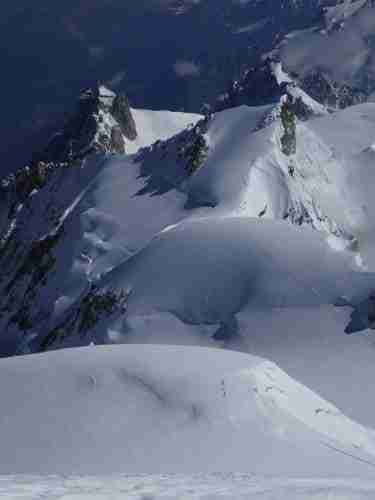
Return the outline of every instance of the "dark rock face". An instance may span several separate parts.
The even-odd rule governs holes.
[[[281,62],[269,58],[258,66],[253,67],[246,71],[241,79],[233,83],[227,93],[217,102],[217,110],[221,110],[241,105],[256,106],[260,106],[280,103],[283,96],[287,95],[289,109],[292,109],[295,116],[302,121],[309,119],[315,113],[308,102],[303,99],[304,93],[302,87],[298,85],[298,80],[293,80],[286,75],[286,81],[279,81],[277,76],[278,68],[282,71]],[[296,92],[301,95],[296,98]]]
[[[317,69],[313,71],[301,79],[299,81],[302,88],[313,98],[322,104],[333,109],[343,109],[349,106],[361,103],[367,101],[367,96],[365,92],[359,89],[350,86],[346,84],[341,84],[329,78],[324,72]]]
[[[83,91],[80,96],[76,112],[66,123],[62,130],[54,136],[44,151],[33,156],[33,163],[43,162],[64,162],[82,158],[93,152],[125,153],[125,138],[131,141],[137,137],[136,125],[132,115],[128,100],[125,95],[116,96],[114,93],[102,86],[96,88]]]
[[[36,331],[41,324],[47,327],[50,321],[59,284],[48,286],[54,279],[58,266],[68,257],[60,255],[59,242],[64,239],[64,213],[81,191],[81,183],[86,184],[100,167],[98,159],[89,162],[89,168],[81,168],[84,164],[83,159],[92,153],[125,153],[127,140],[134,140],[137,136],[136,127],[127,98],[119,96],[102,86],[81,92],[76,112],[66,123],[61,132],[55,135],[44,150],[34,155],[29,165],[18,170],[3,180],[0,185],[0,261],[4,271],[0,277],[0,329],[9,340],[0,355],[16,353],[18,340],[22,343],[22,337]],[[96,309],[103,304],[97,298],[94,304]]]
[[[115,97],[111,110],[112,115],[116,119],[119,124],[122,133],[128,140],[132,141],[137,138],[137,131],[135,122],[133,118],[127,97],[124,95],[119,95]]]
[[[296,117],[295,113],[293,109],[293,101],[290,97],[286,97],[288,98],[282,104],[280,116],[283,129],[283,134],[281,140],[282,151],[286,156],[290,156],[296,153]]]
[[[220,111],[225,109],[242,105],[257,106],[275,103],[279,101],[281,97],[285,92],[285,88],[279,84],[271,67],[271,61],[267,60],[266,62],[246,70],[240,80],[233,82],[228,90],[217,103],[216,107],[216,111]]]
[[[126,313],[128,299],[130,294],[122,290],[118,292],[111,290],[100,291],[95,285],[91,284],[83,293],[76,305],[66,313],[64,318],[42,339],[36,342],[37,351],[45,351],[54,346],[58,346],[59,342],[63,342],[67,337],[76,335],[82,337],[94,329],[102,320],[115,315],[123,317]]]
[[[287,93],[289,110],[291,110],[298,119],[302,121],[306,121],[307,120],[314,114],[311,108],[306,104],[302,98],[302,97],[293,98],[290,94]]]
[[[194,127],[192,137],[190,141],[186,143],[180,151],[180,155],[184,158],[185,162],[185,169],[188,175],[192,175],[202,166],[205,161],[207,157],[209,148],[204,137],[207,125],[207,120],[201,122],[201,124]]]
[[[125,145],[125,141],[121,132],[121,129],[118,127],[114,127],[111,131],[111,150],[118,152],[120,154],[124,154],[126,150]]]
[[[268,59],[258,65],[246,70],[240,79],[232,82],[228,90],[217,101],[215,110],[219,111],[240,105],[257,106],[270,104],[279,102],[282,96],[289,93],[291,86],[298,87],[316,101],[330,110],[343,109],[349,106],[365,102],[369,95],[364,91],[344,83],[335,82],[325,73],[318,69],[301,78],[296,74],[291,74],[293,81],[279,83],[272,66],[278,62]],[[302,99],[295,99],[293,105],[295,114],[300,119],[305,120],[312,116],[311,110]]]
[[[76,113],[68,120],[62,131],[56,134],[43,152],[39,154],[39,159],[46,161],[65,161],[73,157],[84,154],[86,149],[92,142],[96,133],[97,123],[94,116],[98,111],[98,104],[97,97],[92,90],[86,90],[80,96]]]
[[[61,293],[63,285],[61,278],[64,274],[61,269],[67,270],[72,262],[74,247],[66,240],[74,224],[74,220],[69,218],[69,209],[80,194],[102,167],[100,156],[91,159],[87,162],[76,161],[56,163],[39,162],[19,170],[16,174],[4,179],[0,186],[0,260],[2,272],[0,274],[0,356],[16,354],[26,338],[50,330],[55,303]]]
[[[2,177],[28,161],[32,150],[40,149],[55,130],[54,124],[59,122],[81,88],[92,86],[99,78],[109,82],[117,74],[127,73],[125,79],[118,78],[118,89],[129,93],[132,103],[141,108],[199,111],[202,102],[208,102],[226,87],[227,81],[238,75],[244,66],[255,62],[257,55],[272,50],[275,43],[291,30],[307,28],[317,19],[321,0],[279,0],[261,0],[246,2],[235,0],[142,0],[138,1],[100,0],[69,0],[62,2],[30,2],[19,0],[16,8],[13,2],[3,2],[0,50],[4,67],[10,67],[13,71],[3,72],[1,83],[1,93],[9,98],[3,100],[2,117],[3,128],[0,149]],[[199,74],[183,77],[172,70],[172,64],[181,59],[194,62],[199,66]],[[61,61],[69,61],[69,78]],[[256,29],[253,33],[245,30],[248,25],[255,25]],[[34,84],[25,86],[25,78],[29,78]],[[158,44],[148,42],[157,38]]]

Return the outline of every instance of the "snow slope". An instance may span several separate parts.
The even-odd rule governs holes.
[[[190,125],[195,124],[198,120],[202,118],[199,114],[166,111],[156,111],[140,109],[131,109],[137,128],[140,132],[135,140],[127,143],[127,154],[135,154],[139,149],[144,147],[149,146],[159,140],[165,140],[177,134]]]
[[[88,158],[80,168],[65,168],[53,173],[50,182],[34,192],[12,214],[7,243],[0,258],[7,272],[2,283],[1,354],[10,354],[89,344],[91,340],[100,343],[160,343],[226,347],[262,356],[277,363],[286,373],[319,393],[362,424],[373,425],[373,411],[368,405],[373,375],[373,344],[371,333],[349,337],[344,332],[351,320],[349,307],[336,309],[337,302],[351,304],[361,316],[360,329],[373,327],[372,309],[368,299],[374,287],[372,256],[373,215],[372,176],[375,106],[369,103],[332,114],[295,122],[296,154],[284,155],[280,144],[284,130],[274,106],[255,108],[241,107],[218,113],[173,137],[147,147],[134,156],[111,155]],[[192,173],[187,170],[197,140],[202,145],[202,136],[206,145]]]
[[[291,251],[288,239],[299,233],[288,232],[288,224],[310,227],[327,235],[335,260],[342,249],[346,255],[368,269],[372,269],[373,199],[371,189],[375,104],[364,104],[341,112],[296,123],[296,153],[288,156],[280,149],[283,126],[272,105],[259,108],[240,107],[221,112],[169,139],[144,148],[135,156],[99,156],[88,158],[80,168],[58,168],[46,185],[30,193],[26,202],[14,206],[12,200],[4,212],[4,249],[1,257],[8,275],[2,284],[3,318],[2,353],[40,349],[40,342],[55,325],[59,316],[85,293],[89,282],[96,281],[147,246],[157,233],[186,219],[204,219],[207,227],[220,225],[223,218],[230,218],[225,226],[242,247],[239,252],[259,243],[249,230],[249,241],[237,235],[238,228],[230,223],[240,217],[279,220],[281,225],[275,227],[275,234],[285,238],[284,247]],[[340,296],[355,297],[356,302],[367,298],[362,294],[352,293],[351,287],[336,285],[335,278],[328,287],[332,292],[320,303],[331,304]],[[28,267],[33,256],[33,245],[41,246],[47,236],[53,248],[47,249],[48,261],[42,270]],[[193,174],[187,172],[186,163],[197,138],[205,143],[206,150]],[[282,281],[271,285],[276,291],[268,303],[275,307],[282,302],[280,295],[289,293]],[[159,134],[169,130],[163,123],[170,120],[157,113],[149,126]],[[333,273],[318,272],[309,286],[326,287],[327,277]],[[237,304],[227,305],[228,310],[240,310],[240,288],[231,298]],[[269,251],[262,242],[262,252],[255,255],[262,263]],[[271,234],[274,229],[266,224],[264,232],[256,230],[255,235]],[[300,267],[291,272],[293,279],[303,279]],[[306,255],[304,266],[309,269],[311,252],[302,248]],[[219,231],[214,244],[220,248],[222,235]],[[319,302],[311,291],[308,304]],[[159,266],[168,277],[168,269],[163,262]],[[166,296],[166,313],[173,309]],[[307,241],[316,239],[313,232],[308,232]],[[262,291],[257,303],[264,301],[266,292]],[[291,305],[295,306],[298,294],[294,293]],[[273,250],[270,255],[278,261],[278,254]],[[87,342],[79,335],[74,342]],[[370,287],[364,278],[365,292]],[[200,317],[199,310],[189,315]],[[187,240],[186,250],[192,245]],[[227,266],[234,269],[229,259]],[[153,288],[146,284],[144,290]]]
[[[372,291],[374,284],[374,274],[352,272],[352,260],[343,253],[337,253],[327,246],[322,235],[309,229],[296,229],[282,221],[278,222],[226,217],[209,217],[192,221],[186,221],[161,233],[144,250],[114,269],[98,282],[99,293],[120,293],[124,290],[130,293],[125,314],[114,314],[102,319],[82,337],[70,310],[59,320],[58,325],[69,324],[63,330],[64,334],[49,334],[50,347],[76,345],[83,341],[127,343],[170,343],[220,346],[257,354],[277,362],[290,374],[337,404],[353,417],[372,426],[374,414],[367,400],[372,395],[373,343],[371,335],[360,337],[347,337],[344,332],[349,320],[349,308],[335,309],[334,305],[343,295],[349,302],[358,303]]]
[[[375,452],[375,432],[350,420],[335,407],[289,377],[273,363],[249,355],[197,348],[163,346],[120,346],[114,347],[90,347],[0,361],[0,386],[2,402],[0,412],[1,474],[25,473],[29,474],[136,473],[147,471],[151,473],[232,471],[313,477],[333,475],[364,477],[373,477],[373,470],[370,463]]]
[[[103,287],[130,289],[129,312],[143,313],[155,310],[170,311],[186,321],[195,324],[226,321],[234,314],[246,307],[280,307],[331,304],[346,292],[348,297],[364,296],[373,283],[373,274],[350,272],[350,258],[331,251],[320,234],[308,229],[296,229],[282,222],[261,221],[245,217],[207,217],[181,223],[157,235],[146,248],[107,274],[98,284]]]
[[[261,215],[278,219],[288,219],[297,224],[307,224],[332,234],[357,237],[359,222],[353,220],[353,212],[359,212],[358,198],[354,199],[353,175],[358,175],[357,183],[363,177],[356,157],[366,151],[371,153],[374,140],[374,127],[375,107],[372,103],[353,107],[339,113],[296,123],[296,154],[288,157],[280,152],[280,138],[283,133],[278,121],[268,127],[251,133],[257,108],[242,107],[218,113],[206,137],[211,150],[204,165],[191,180],[189,187],[189,196],[225,207],[225,211],[255,217]],[[363,206],[371,203],[371,196],[366,195],[364,185],[361,192]]]

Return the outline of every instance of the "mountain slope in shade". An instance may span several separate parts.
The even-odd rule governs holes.
[[[82,134],[75,136],[80,147],[73,155],[68,142],[60,141],[60,148],[55,149],[57,161],[44,161],[40,158],[52,151],[51,145],[27,167],[3,180],[0,192],[0,211],[1,257],[5,266],[1,282],[2,296],[1,317],[6,333],[2,338],[3,346],[1,353],[12,353],[21,339],[13,330],[19,328],[25,333],[32,325],[27,318],[32,310],[37,311],[38,322],[43,323],[48,319],[53,311],[55,301],[66,294],[65,287],[80,290],[87,281],[85,266],[88,262],[85,250],[80,248],[86,237],[79,216],[79,211],[93,201],[91,189],[98,187],[98,175],[105,170],[112,153],[106,149],[109,144],[100,135],[105,124],[106,138],[111,138],[111,132],[119,125],[108,110],[100,108],[100,115],[89,113],[88,117],[93,119],[95,126],[92,130],[93,134]],[[155,141],[166,138],[198,120],[201,116],[167,112],[158,112],[130,109],[132,120],[141,130],[133,141],[126,141],[127,148],[134,152]],[[129,254],[121,244],[111,253],[111,259],[120,259]],[[82,261],[76,265],[76,256]],[[60,137],[64,138],[65,129]],[[79,280],[75,277],[78,271]],[[55,273],[56,266],[60,269]]]

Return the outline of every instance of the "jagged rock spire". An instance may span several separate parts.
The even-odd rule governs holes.
[[[40,153],[34,155],[34,162],[44,161],[63,162],[82,158],[93,152],[125,153],[126,149],[126,141],[134,141],[137,136],[136,126],[127,97],[123,94],[117,95],[99,82],[95,87],[83,90],[80,95],[76,111],[68,120],[61,131],[54,135],[46,148]]]

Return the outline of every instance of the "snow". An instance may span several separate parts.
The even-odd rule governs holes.
[[[203,117],[197,114],[166,111],[157,111],[138,109],[130,109],[131,113],[135,122],[137,132],[137,137],[133,140],[128,140],[124,135],[125,150],[126,154],[131,155],[136,153],[142,148],[150,146],[155,142],[165,140],[177,134],[189,126],[193,125]],[[104,108],[99,111],[99,116],[95,140],[100,143],[100,136],[110,136],[111,130],[119,126],[117,121],[110,111],[114,99],[116,95],[105,87],[99,86],[100,99]]]
[[[202,474],[198,475],[169,474],[157,475],[128,475],[55,477],[6,476],[0,479],[0,499],[19,498],[23,500],[41,500],[45,498],[53,500],[124,500],[191,500],[332,500],[371,500],[375,493],[375,485],[372,481],[335,479],[287,479],[260,477],[250,474],[227,474],[217,473],[209,475]]]
[[[125,164],[119,157],[108,164],[95,189],[95,204],[117,222],[116,230],[106,234],[106,241],[130,248],[123,265],[114,265],[111,273],[103,278],[102,286],[133,289],[126,321],[114,321],[100,327],[110,342],[221,345],[211,337],[223,326],[235,335],[221,342],[226,347],[256,354],[276,362],[296,379],[322,394],[356,419],[371,426],[374,414],[368,403],[371,391],[373,341],[370,333],[360,337],[346,337],[344,331],[350,319],[348,308],[335,309],[334,305],[340,296],[358,304],[373,287],[373,275],[356,272],[359,249],[363,265],[371,269],[373,223],[372,166],[375,107],[371,103],[297,124],[297,155],[288,160],[278,151],[278,123],[254,133],[255,128],[269,108],[258,109],[242,107],[218,113],[214,118],[205,136],[210,150],[205,164],[180,190],[177,186],[160,195],[131,196],[150,180],[138,176],[138,165]],[[323,234],[307,228],[297,230],[282,220],[272,223],[271,218],[282,219],[289,204],[302,199],[312,217],[321,206],[314,221]],[[170,156],[162,161],[151,151],[138,160],[141,167],[146,161],[152,164],[155,172],[169,166]],[[214,208],[185,209],[186,197],[215,201]],[[102,274],[112,266],[105,264],[111,251],[95,261],[95,274]],[[335,233],[338,226],[354,237],[352,252],[350,240]],[[288,161],[292,160],[297,171],[293,179],[288,174]],[[137,217],[123,218],[122,213],[137,213]],[[102,216],[97,223],[102,230],[105,226]],[[259,219],[258,214],[266,207],[266,215]],[[318,213],[323,213],[329,221],[322,221]]]
[[[304,314],[321,325],[322,335],[332,331],[332,356],[350,320],[348,307],[336,314],[333,304],[342,297],[356,305],[366,299],[373,286],[372,274],[358,273],[362,269],[372,270],[373,227],[372,164],[374,138],[375,104],[365,104],[337,113],[297,123],[297,153],[288,158],[280,150],[281,125],[277,121],[259,130],[259,124],[273,107],[251,108],[244,106],[215,114],[204,136],[209,149],[207,160],[189,179],[177,161],[176,147],[185,133],[162,144],[144,149],[136,156],[108,156],[95,161],[89,160],[82,170],[68,172],[71,177],[64,179],[64,192],[59,194],[67,237],[62,240],[55,274],[41,296],[43,309],[52,301],[56,314],[61,315],[78,299],[90,279],[107,288],[133,289],[126,322],[109,321],[87,338],[67,338],[63,346],[90,342],[136,342],[218,345],[212,338],[220,328],[238,334],[244,343],[237,348],[253,352],[248,331],[266,331],[269,317],[280,320],[278,310],[283,309],[283,336],[295,331],[296,324],[306,331],[304,338],[317,338],[317,332],[304,326]],[[50,198],[43,192],[33,197],[33,215],[27,212],[21,226],[43,228],[44,220],[37,219]],[[344,336],[356,360],[367,359],[368,342],[350,341]],[[302,368],[292,376],[324,391],[320,377],[307,376]],[[261,354],[268,358],[281,355],[271,349],[279,328],[272,323],[269,350]],[[364,383],[370,369],[366,360],[364,373],[346,384]],[[349,400],[333,389],[326,396],[348,405]],[[367,421],[360,397],[354,414]],[[22,333],[22,350],[35,338],[35,331],[27,338]],[[318,350],[311,362],[311,368],[324,353]],[[235,320],[241,316],[247,318],[239,330]],[[346,380],[344,358],[338,365]],[[298,363],[287,358],[288,370]],[[302,230],[294,229],[290,223],[302,224]],[[291,209],[298,213],[295,219],[288,215]],[[291,164],[295,170],[293,176],[288,172]]]
[[[92,155],[81,164],[57,169],[49,185],[36,189],[16,207],[8,226],[4,210],[5,240],[16,234],[23,245],[14,247],[2,286],[10,300],[1,305],[1,353],[24,353],[45,348],[58,351],[0,360],[0,498],[80,500],[129,498],[139,500],[177,498],[212,500],[278,499],[374,499],[375,441],[373,391],[374,342],[375,230],[374,221],[375,103],[367,103],[332,114],[298,88],[279,63],[271,63],[277,81],[296,101],[300,99],[310,110],[308,121],[295,120],[296,152],[286,156],[281,145],[285,126],[279,115],[285,96],[275,105],[252,108],[241,106],[202,119],[201,115],[132,109],[139,136],[133,141],[126,140],[126,155]],[[335,77],[354,83],[375,68],[370,49],[375,18],[364,0],[346,1],[326,9],[327,31],[306,30],[287,37],[281,53],[290,68],[306,73],[317,61]],[[95,315],[87,330],[65,318],[79,319],[88,288],[93,293],[124,294],[123,307]],[[39,286],[30,287],[36,277],[31,264],[23,261],[35,241],[59,234],[48,254],[48,273]],[[101,108],[98,134],[108,134],[118,125],[110,110],[115,94],[100,85]],[[197,136],[208,146],[201,163],[188,172],[186,163]],[[237,29],[237,34],[255,32],[264,21]],[[14,319],[25,312],[24,322]]]
[[[223,217],[208,217],[182,223],[159,234],[146,248],[104,277],[99,286],[105,288],[131,291],[126,318],[111,319],[100,325],[100,334],[106,331],[109,342],[124,343],[168,343],[208,345],[222,345],[228,348],[256,354],[276,362],[291,375],[311,388],[320,392],[355,418],[372,426],[374,414],[368,403],[371,392],[370,380],[373,367],[373,345],[371,336],[349,337],[343,333],[349,321],[349,308],[335,309],[334,305],[341,296],[350,302],[359,303],[373,288],[373,274],[352,272],[353,261],[345,253],[332,250],[327,246],[322,235],[310,229],[296,229],[282,222]],[[214,335],[224,328],[224,341],[215,340]]]
[[[322,477],[372,477],[375,458],[372,393],[374,343],[371,334],[345,336],[353,304],[365,328],[370,325],[368,298],[373,289],[373,177],[375,105],[370,103],[296,124],[297,153],[287,158],[279,149],[283,129],[278,119],[261,128],[273,107],[251,108],[244,106],[215,114],[203,134],[209,150],[205,161],[190,178],[177,160],[177,149],[193,130],[183,132],[161,144],[149,145],[134,155],[109,155],[88,159],[82,168],[58,171],[53,185],[58,191],[60,223],[64,223],[64,236],[58,244],[54,271],[37,298],[42,313],[52,302],[58,323],[93,280],[100,291],[125,291],[129,296],[125,314],[106,317],[82,336],[69,331],[51,347],[91,346],[0,361],[0,472],[4,474],[114,474],[116,485],[109,486],[105,477],[100,478],[97,495],[111,488],[128,488],[131,480],[115,474],[241,472],[255,474],[252,485],[241,482],[237,498],[261,494],[314,498],[331,493],[338,498],[371,498],[373,485],[346,480],[312,479]],[[49,234],[43,210],[55,195],[41,190],[31,196],[32,210],[21,209],[16,224],[31,239]],[[91,480],[80,478],[77,486],[61,486],[61,479],[18,478],[14,485],[22,499],[22,485],[31,484],[30,491],[56,487],[66,497],[92,494]],[[192,118],[139,112],[134,118],[149,121],[144,141],[181,129]],[[231,485],[215,491],[212,476],[183,477],[182,484],[193,484],[197,498],[215,498]],[[48,326],[17,336],[19,351],[32,350],[37,333],[43,338]],[[169,476],[165,488],[154,475],[155,495],[189,494],[173,486],[176,476]],[[272,479],[265,493],[265,475],[284,479]],[[309,478],[304,483],[285,477]],[[300,216],[292,219],[291,208]]]
[[[347,290],[349,281],[354,281],[350,258],[330,251],[322,236],[311,230],[298,230],[282,222],[262,221],[245,217],[210,217],[182,222],[174,228],[160,234],[142,251],[106,275],[101,285],[132,290],[131,305],[135,311],[160,310],[171,311],[193,323],[198,323],[223,320],[248,304],[266,306],[309,305],[332,303]],[[356,274],[362,279],[365,291],[372,276]],[[163,261],[168,263],[167,273]],[[273,278],[272,285],[269,280],[270,274]]]
[[[261,475],[281,475],[285,477],[327,477],[331,476],[372,478],[375,447],[375,432],[347,418],[337,408],[292,379],[273,363],[254,356],[222,350],[188,347],[132,345],[134,346],[90,347],[2,360],[0,364],[0,389],[2,396],[0,419],[0,458],[2,474],[61,474],[168,473],[202,473],[235,471]]]
[[[197,114],[166,111],[154,111],[139,109],[131,109],[132,114],[139,132],[138,137],[133,141],[126,141],[126,152],[129,154],[134,154],[141,148],[149,146],[158,140],[165,140],[177,134],[188,126],[197,122],[202,116]]]
[[[336,235],[341,234],[365,242],[366,234],[373,231],[371,220],[373,198],[370,193],[372,157],[373,153],[375,108],[371,103],[352,107],[339,113],[315,118],[297,125],[297,155],[288,158],[281,154],[279,144],[281,132],[277,123],[257,132],[250,132],[262,109],[242,107],[220,113],[215,119],[207,135],[210,153],[204,167],[192,178],[189,188],[189,197],[210,201],[227,213],[256,217],[266,208],[265,217],[283,219],[290,209],[300,211],[301,203],[308,213],[307,222],[317,229]],[[365,260],[370,258],[369,252],[362,248]],[[294,172],[293,177],[288,173],[292,165]],[[367,262],[367,268],[371,270],[371,262]]]

